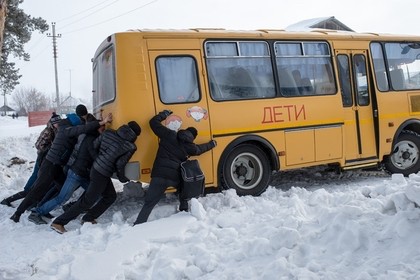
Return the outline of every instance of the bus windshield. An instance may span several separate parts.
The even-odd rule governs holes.
[[[113,46],[106,49],[95,59],[93,67],[93,107],[95,108],[108,102],[112,101],[115,97],[115,84],[114,61],[114,57]]]
[[[371,47],[378,87],[382,91],[387,91],[390,89],[387,81],[389,81],[393,90],[401,90],[420,89],[420,43],[412,42],[403,43],[399,42],[393,43],[372,43]]]

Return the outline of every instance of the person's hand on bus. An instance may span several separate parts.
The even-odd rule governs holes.
[[[165,118],[166,118],[173,113],[171,110],[163,110],[161,113],[163,114]]]
[[[213,147],[213,148],[217,146],[217,141],[215,140],[211,140],[210,143]]]
[[[106,117],[101,121],[99,123],[101,126],[107,124],[107,123],[111,123],[112,121],[112,113],[108,113]]]

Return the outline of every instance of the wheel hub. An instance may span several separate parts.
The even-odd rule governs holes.
[[[403,161],[404,160],[406,160],[410,158],[411,157],[411,153],[407,151],[404,151],[402,154]]]
[[[236,171],[236,175],[237,173],[238,177],[245,177],[247,173],[247,169],[241,162],[241,165],[237,166]]]

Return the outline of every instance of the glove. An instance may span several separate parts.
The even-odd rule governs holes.
[[[118,174],[118,179],[121,183],[125,183],[131,181],[123,174]]]
[[[217,146],[217,141],[215,140],[211,140],[210,143],[212,145],[212,149],[213,148]]]
[[[164,110],[160,113],[166,118],[173,113],[171,110]]]

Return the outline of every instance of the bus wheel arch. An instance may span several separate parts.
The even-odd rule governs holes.
[[[279,161],[274,148],[268,141],[261,137],[256,135],[247,135],[236,139],[229,144],[223,152],[218,165],[218,177],[219,185],[221,190],[225,189],[234,188],[238,195],[259,195],[266,190],[270,181],[272,170],[279,170]]]

